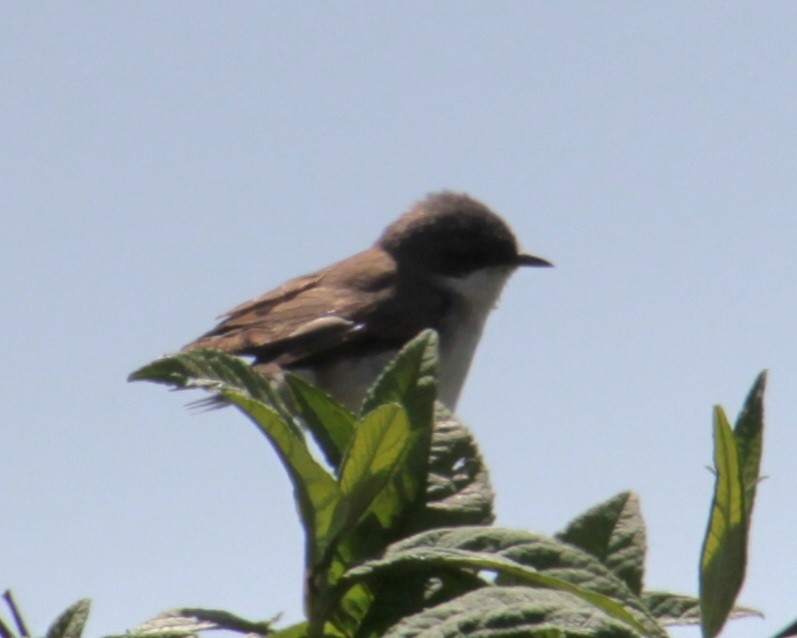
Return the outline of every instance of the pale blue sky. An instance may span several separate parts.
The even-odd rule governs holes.
[[[387,223],[427,192],[444,188],[467,191],[505,216],[527,250],[555,261],[556,270],[517,273],[489,323],[459,408],[480,439],[498,496],[499,524],[551,533],[588,507],[627,488],[639,492],[650,532],[648,587],[695,593],[697,559],[711,495],[710,406],[721,402],[734,417],[757,372],[770,368],[764,473],[754,522],[749,576],[741,601],[766,611],[768,619],[739,621],[725,636],[769,636],[797,616],[797,339],[797,4],[660,2],[192,3],[4,3],[0,9],[0,168],[3,357],[0,586],[13,588],[36,632],[79,596],[95,599],[88,636],[122,630],[173,605],[221,607],[252,617],[300,618],[302,545],[288,483],[265,441],[232,409],[193,417],[183,406],[190,397],[124,381],[130,370],[193,339],[232,305],[371,244]]]

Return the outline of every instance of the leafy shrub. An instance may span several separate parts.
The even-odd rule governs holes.
[[[244,413],[270,442],[291,479],[305,536],[305,621],[285,628],[274,628],[275,621],[251,622],[224,611],[181,608],[165,612],[124,635],[184,638],[206,630],[222,629],[277,638],[365,638],[377,635],[392,638],[519,635],[540,638],[665,638],[667,624],[701,624],[704,638],[716,637],[728,618],[758,613],[733,605],[744,578],[748,532],[759,474],[762,440],[765,373],[758,376],[733,429],[720,406],[714,409],[714,452],[715,490],[700,563],[700,597],[644,590],[645,526],[634,493],[620,493],[582,514],[553,537],[493,526],[493,495],[486,470],[470,431],[442,406],[435,403],[438,360],[436,333],[427,330],[406,345],[369,391],[357,415],[298,377],[288,377],[289,394],[279,393],[244,361],[212,350],[195,350],[161,358],[131,374],[130,380],[149,380],[178,388],[201,388]],[[79,638],[89,610],[87,599],[71,607],[49,628],[48,638]],[[13,632],[0,621],[0,638],[13,638]],[[310,452],[309,434],[323,459]],[[10,593],[6,598],[18,619]],[[19,634],[27,636],[19,618]]]

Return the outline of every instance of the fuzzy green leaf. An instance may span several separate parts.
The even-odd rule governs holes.
[[[433,569],[471,569],[495,571],[513,584],[529,585],[565,591],[586,601],[612,617],[627,623],[642,633],[660,636],[664,635],[649,619],[645,619],[641,605],[637,604],[636,614],[632,614],[616,600],[594,586],[595,579],[584,579],[583,571],[547,569],[539,570],[503,553],[492,551],[483,543],[492,537],[493,549],[501,543],[501,538],[513,534],[507,530],[481,530],[481,539],[477,527],[467,530],[453,529],[421,534],[391,546],[382,559],[367,562],[350,570],[342,581],[342,585],[384,576],[391,573],[409,573]],[[620,593],[625,604],[633,603],[633,596],[619,581],[610,588],[612,594]],[[610,581],[613,577],[596,561],[585,555],[598,572],[603,571]],[[460,548],[468,545],[481,547],[481,551]],[[457,539],[465,541],[468,535],[474,543],[458,543]],[[571,553],[582,553],[569,547]]]
[[[642,593],[642,600],[650,612],[657,620],[661,624],[665,626],[676,625],[695,625],[700,623],[700,601],[697,597],[669,592],[659,591],[648,591]],[[754,616],[763,617],[760,611],[745,607],[735,606],[729,615],[729,619],[734,619]]]
[[[511,588],[501,587],[488,587],[470,593],[401,620],[385,634],[383,638],[457,638],[471,636],[483,638],[500,638],[504,636],[532,636],[536,638],[555,636],[570,638],[639,638],[640,634],[625,623],[605,614],[587,602],[566,592],[524,587]]]
[[[490,525],[494,519],[493,505],[494,497],[487,468],[482,458],[474,437],[466,425],[441,404],[436,402],[427,481],[426,506],[414,519],[412,527],[415,531],[443,527],[466,525]]]
[[[266,404],[279,413],[286,423],[299,433],[300,431],[293,422],[291,414],[286,410],[281,399],[264,376],[256,371],[243,359],[212,349],[195,349],[164,356],[142,367],[129,375],[128,381],[137,381],[144,380],[168,385],[178,389],[202,389],[212,392],[218,396],[222,390],[236,390]],[[208,405],[215,405],[212,401]]]
[[[47,631],[46,638],[80,638],[88,617],[91,603],[90,599],[81,599],[65,610],[54,622]]]
[[[659,628],[638,597],[616,576],[593,556],[574,546],[545,536],[525,531],[478,526],[434,530],[416,535],[393,544],[384,555],[385,559],[420,549],[435,548],[464,550],[504,558],[548,576],[567,582],[580,588],[618,601],[633,611],[638,621],[643,624],[650,635],[665,636],[664,632]],[[508,572],[502,571],[498,579],[499,584],[513,584],[517,582]]]
[[[273,635],[272,624],[275,620],[261,621],[250,621],[226,611],[194,608],[176,608],[161,613],[128,632],[107,638],[175,638],[196,636],[200,631],[219,630],[229,630],[242,633],[265,635]]]
[[[700,602],[697,597],[661,591],[647,591],[642,594],[642,599],[652,615],[664,626],[675,625],[692,625],[700,623]]]
[[[629,492],[623,492],[591,509],[570,523],[566,529],[556,535],[557,539],[574,545],[594,556],[605,565],[637,595],[641,593],[646,549],[646,538],[645,527],[639,507],[638,496]]]

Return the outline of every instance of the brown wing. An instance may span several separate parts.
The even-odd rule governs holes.
[[[384,347],[383,338],[387,336],[391,347],[399,347],[425,327],[438,327],[433,317],[439,314],[399,311],[407,307],[396,298],[405,294],[404,285],[398,290],[395,262],[381,250],[371,249],[318,272],[292,280],[277,289],[234,308],[224,315],[225,319],[212,330],[190,344],[186,348],[210,347],[230,353],[255,356],[257,363],[276,362],[284,368],[343,353],[378,349]]]

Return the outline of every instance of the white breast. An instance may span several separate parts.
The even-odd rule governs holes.
[[[487,317],[495,305],[512,270],[505,267],[496,267],[481,270],[461,278],[447,277],[440,282],[456,295],[455,301],[448,316],[441,329],[440,342],[440,382],[437,396],[447,407],[454,410],[466,378]]]
[[[440,329],[440,374],[438,390],[438,399],[451,409],[455,409],[487,316],[495,305],[512,270],[505,267],[496,267],[479,271],[464,277],[439,277],[436,283],[454,295],[454,301]],[[293,370],[298,374],[334,397],[353,411],[358,410],[366,392],[396,352],[388,352],[377,355],[352,358],[328,363],[313,369]]]

